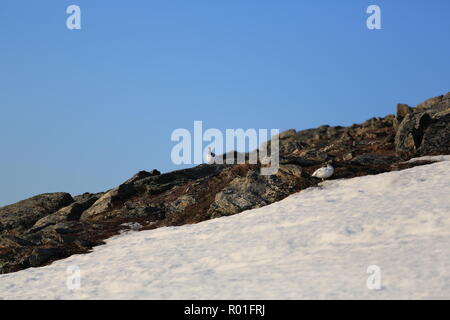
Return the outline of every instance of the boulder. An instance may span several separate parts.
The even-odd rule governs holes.
[[[424,130],[423,138],[421,143],[416,152],[420,155],[429,155],[450,154],[450,109],[449,111],[440,113],[434,115],[433,119],[429,126]]]
[[[279,160],[280,165],[286,165],[291,164],[296,165],[301,167],[305,167],[318,165],[322,163],[322,161],[313,159],[316,158],[322,159],[324,160],[328,158],[328,155],[322,153],[319,157],[316,152],[315,154],[310,154],[311,158],[310,157],[290,156],[284,157],[280,157],[280,162]]]
[[[129,218],[145,218],[150,221],[165,219],[165,215],[164,211],[160,208],[151,206],[143,206],[145,205],[139,206],[135,206],[125,205],[126,213],[126,217]]]
[[[2,208],[0,208],[0,231],[4,230],[8,230],[16,228],[28,228],[34,225],[35,222],[44,217],[55,212],[60,209],[69,205],[74,202],[74,201],[70,194],[66,193],[49,193],[36,196]]]
[[[400,160],[400,158],[395,156],[391,156],[375,154],[365,154],[354,157],[351,161],[352,164],[365,165],[384,165],[391,164]]]
[[[283,173],[292,175],[298,177],[302,177],[302,173],[303,171],[301,166],[293,164],[281,164],[279,168],[279,170]]]
[[[279,155],[287,155],[297,150],[307,148],[307,144],[304,138],[300,136],[301,132],[297,132],[292,129],[280,133],[278,136],[279,140]],[[260,150],[266,149],[270,155],[271,150],[271,140],[267,141],[269,142],[264,143],[260,146]],[[272,138],[276,138],[276,136]]]
[[[148,177],[157,176],[161,174],[158,170],[155,169],[150,172],[145,171],[141,171],[136,174],[131,178],[125,182],[123,183],[126,184],[133,184],[138,181],[144,179]]]
[[[114,205],[114,201],[122,196],[125,196],[125,192],[122,194],[119,188],[115,188],[105,193],[88,209],[81,214],[80,220],[84,221],[96,216],[104,213],[112,209]]]
[[[76,221],[80,219],[82,213],[93,205],[98,199],[98,195],[90,194],[89,193],[90,197],[79,197],[77,202],[75,202],[66,207],[62,208],[55,213],[49,215],[39,220],[35,223],[33,227],[33,231],[37,231],[51,225],[66,221]]]
[[[88,201],[93,198],[100,198],[104,193],[105,192],[93,193],[86,192],[86,193],[81,194],[73,197],[74,201],[75,202],[82,203]]]
[[[36,248],[32,253],[30,257],[29,258],[29,264],[32,266],[40,266],[52,260],[63,257],[64,255],[64,250],[60,248]]]

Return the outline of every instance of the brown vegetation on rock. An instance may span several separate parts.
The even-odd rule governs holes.
[[[404,163],[402,160],[421,155],[450,154],[450,105],[450,94],[426,100],[416,108],[398,104],[396,115],[370,119],[363,123],[345,127],[322,126],[318,128],[299,131],[291,129],[280,134],[280,167],[278,173],[272,176],[259,175],[261,164],[249,164],[203,165],[162,174],[156,170],[149,172],[141,171],[118,187],[104,193],[94,194],[87,193],[72,198],[68,193],[43,194],[0,209],[0,273],[12,272],[32,266],[40,266],[73,254],[89,252],[93,246],[100,245],[106,239],[133,226],[145,229],[196,223],[210,219],[236,214],[249,209],[261,207],[280,200],[294,193],[318,184],[319,180],[310,175],[326,161],[333,160],[335,168],[334,180],[404,169],[429,162]]]

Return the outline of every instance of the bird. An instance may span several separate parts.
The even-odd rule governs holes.
[[[331,161],[329,161],[328,163],[327,161],[327,166],[322,167],[316,170],[312,175],[312,177],[322,179],[322,181],[331,177],[334,173],[334,168],[331,164]]]
[[[208,151],[206,157],[207,163],[209,164],[213,164],[215,161],[216,154],[212,152],[211,151],[211,147],[208,147]]]

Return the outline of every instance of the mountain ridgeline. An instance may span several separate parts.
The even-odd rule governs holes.
[[[450,93],[427,100],[414,108],[404,104],[398,104],[396,115],[370,119],[363,123],[345,127],[322,126],[318,128],[299,131],[289,130],[280,134],[280,167],[277,175],[267,176],[258,174],[262,164],[206,164],[187,169],[162,174],[158,171],[141,171],[116,188],[100,193],[90,193],[74,196],[64,192],[40,195],[0,208],[0,273],[14,272],[25,268],[42,266],[74,254],[87,253],[95,246],[103,244],[104,240],[125,230],[147,230],[167,226],[178,226],[236,214],[246,210],[262,207],[285,198],[290,195],[318,184],[320,180],[310,175],[327,161],[333,160],[335,171],[332,180],[381,173],[429,163],[425,161],[408,163],[404,161],[414,157],[432,155],[450,154]]]

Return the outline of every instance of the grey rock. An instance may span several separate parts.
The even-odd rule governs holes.
[[[138,181],[139,181],[148,177],[157,176],[161,174],[158,170],[155,169],[150,172],[145,171],[141,171],[136,174],[131,178],[125,182],[123,183],[126,184],[133,184]]]
[[[433,120],[424,132],[422,141],[420,145],[417,150],[418,155],[427,155],[450,154],[450,112],[444,113],[435,114]]]
[[[448,94],[442,95],[428,99],[420,104],[416,106],[415,110],[418,111],[430,111],[436,113],[438,113],[446,110],[450,108],[450,92],[446,93]]]
[[[0,208],[0,231],[4,230],[8,230],[16,228],[28,228],[34,225],[35,222],[44,217],[55,212],[63,207],[70,205],[74,201],[70,194],[66,193],[49,193],[36,196],[5,207]]]
[[[143,218],[147,218],[149,220],[160,220],[165,218],[165,214],[163,210],[160,208],[155,207],[151,206],[139,206],[128,210],[126,214],[127,217]]]
[[[395,134],[389,134],[383,141],[383,145],[389,144],[391,143],[395,143]]]
[[[400,158],[395,156],[390,156],[375,154],[365,154],[354,157],[351,161],[351,163],[361,165],[383,165],[390,164],[396,162],[400,160]]]
[[[294,164],[281,164],[278,169],[284,173],[292,175],[298,177],[302,177],[302,173],[303,171],[301,166]]]
[[[295,151],[295,150],[299,150],[307,148],[307,144],[304,138],[298,135],[301,133],[296,131],[292,129],[281,133],[278,135],[279,141],[279,151],[280,155],[286,155],[291,153]],[[272,140],[269,141],[264,143],[260,146],[259,150],[267,149],[269,155],[271,151]]]
[[[377,117],[373,118],[372,118],[364,122],[362,125],[363,128],[374,129],[378,129],[384,127],[385,125],[382,120],[381,118],[375,118]]]
[[[401,118],[402,119],[408,114],[413,112],[413,108],[406,104],[398,104],[397,107],[397,118]]]
[[[285,165],[290,164],[297,165],[301,167],[306,167],[318,165],[322,163],[321,161],[303,157],[293,156],[290,156],[286,157],[281,157],[279,161],[280,165]],[[324,159],[328,158],[328,156],[327,155],[322,153],[319,155],[319,153],[314,153],[313,156],[316,157],[321,157],[319,158]]]
[[[413,113],[409,114],[404,118],[399,127],[396,134],[395,141],[395,145],[397,153],[401,155],[406,157],[415,155],[422,142],[425,130],[430,124],[432,119],[429,113],[423,112]]]
[[[34,249],[30,257],[29,258],[29,262],[31,266],[40,266],[43,264],[48,262],[53,259],[60,258],[65,255],[64,254],[64,250],[60,248],[38,248]]]
[[[21,238],[15,236],[9,235],[0,235],[0,249],[5,248],[18,248],[20,247],[33,245],[31,242]]]
[[[39,266],[53,260],[73,254],[86,253],[94,246],[102,244],[104,240],[122,231],[124,227],[139,223],[146,229],[197,223],[212,218],[231,215],[250,209],[261,207],[280,200],[295,192],[317,185],[318,181],[309,176],[327,160],[334,159],[336,171],[334,177],[341,179],[380,173],[409,167],[417,164],[404,164],[396,162],[398,158],[392,156],[400,143],[401,147],[411,145],[407,153],[416,154],[450,153],[448,146],[450,139],[448,135],[448,95],[430,99],[413,109],[406,105],[398,107],[397,115],[389,115],[383,118],[372,118],[364,123],[346,127],[322,126],[318,128],[298,131],[291,129],[280,134],[280,170],[274,176],[260,176],[259,171],[264,163],[229,165],[202,165],[192,168],[162,174],[156,170],[139,172],[116,188],[103,193],[95,194],[86,193],[55,205],[42,204],[49,201],[29,201],[0,209],[0,273],[17,271],[30,266]],[[257,154],[262,148],[251,151]],[[272,141],[268,141],[269,153]],[[238,155],[234,150],[229,154]],[[244,159],[250,157],[246,152]]]
[[[401,123],[397,131],[395,139],[395,147],[398,154],[405,158],[416,156],[438,154],[447,154],[450,149],[450,130],[449,126],[450,120],[450,108],[449,104],[450,98],[450,93],[446,95],[430,99],[418,106],[413,113],[407,114]]]
[[[96,245],[100,244],[99,243],[93,242],[89,240],[83,239],[76,239],[74,242],[78,247],[83,248],[90,249]]]
[[[292,137],[296,137],[297,133],[298,132],[294,129],[290,129],[288,130],[287,130],[279,134],[279,138],[282,139],[284,139]]]

